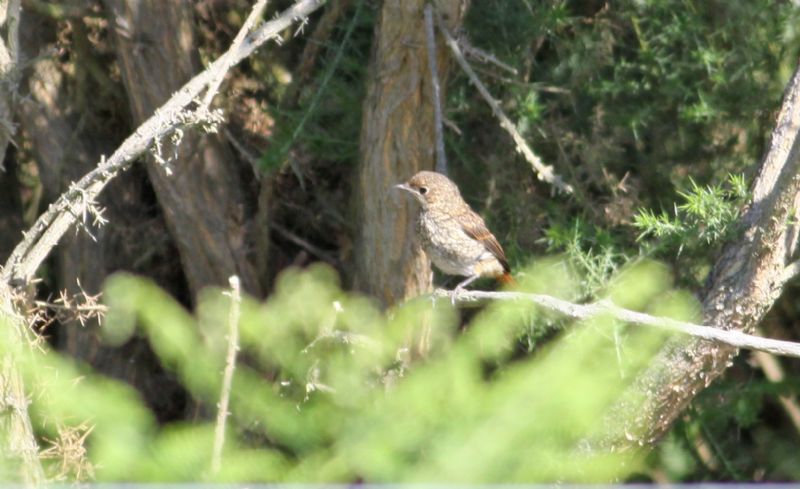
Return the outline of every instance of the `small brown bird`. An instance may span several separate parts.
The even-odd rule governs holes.
[[[417,222],[417,231],[424,249],[434,265],[446,274],[468,277],[456,286],[453,297],[465,287],[480,277],[492,277],[504,284],[513,284],[509,266],[502,248],[495,236],[489,231],[483,219],[469,207],[462,197],[457,186],[443,174],[422,170],[405,183],[396,185],[395,188],[405,190],[415,197],[421,206]]]

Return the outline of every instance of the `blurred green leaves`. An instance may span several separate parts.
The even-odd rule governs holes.
[[[663,334],[639,329],[630,331],[606,317],[571,325],[557,340],[530,354],[520,355],[515,339],[529,323],[546,314],[522,303],[499,301],[488,306],[460,333],[449,302],[421,298],[381,314],[369,300],[341,291],[335,273],[323,265],[288,271],[281,276],[272,295],[264,304],[245,299],[241,306],[241,361],[236,367],[221,474],[209,474],[213,426],[210,418],[159,426],[134,392],[118,382],[96,375],[52,352],[14,352],[27,379],[41,390],[31,406],[39,432],[50,433],[58,426],[89,424],[93,429],[88,439],[89,455],[99,480],[160,481],[202,480],[339,482],[364,481],[532,482],[551,481],[597,482],[621,479],[641,465],[640,453],[613,454],[585,449],[598,437],[614,431],[617,421],[606,417],[610,407],[624,396],[627,383],[645,366],[663,340]],[[193,316],[149,280],[122,274],[108,280],[105,297],[110,310],[103,330],[108,340],[118,343],[133,334],[145,334],[164,365],[174,372],[199,404],[212,408],[218,399],[226,344],[229,297],[219,290],[206,290]],[[669,289],[669,279],[656,264],[632,270],[615,283],[613,297],[638,297],[637,306],[661,301]],[[554,263],[530,270],[523,281],[533,288],[559,282],[560,295],[569,296],[576,280],[547,274],[558,267]],[[687,308],[672,300],[671,313],[685,316]]]

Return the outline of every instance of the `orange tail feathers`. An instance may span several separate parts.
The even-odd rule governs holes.
[[[502,273],[504,274],[498,276],[497,279],[498,282],[505,286],[516,286],[517,284],[516,280],[507,272]]]

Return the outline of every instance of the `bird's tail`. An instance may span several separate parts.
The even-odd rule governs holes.
[[[501,275],[497,276],[497,281],[501,284],[505,286],[514,286],[517,284],[516,280],[512,277],[510,273],[506,272],[505,272]]]

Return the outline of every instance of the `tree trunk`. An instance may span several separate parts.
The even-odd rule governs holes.
[[[0,0],[0,26],[4,27],[5,38],[0,38],[0,83],[0,122],[0,170],[2,169],[7,147],[14,133],[13,112],[14,99],[16,95],[18,73],[18,36],[19,30],[20,0]]]
[[[768,151],[763,160],[760,172],[754,184],[752,201],[740,219],[741,239],[729,243],[722,252],[710,276],[703,302],[704,324],[724,329],[751,332],[778,298],[786,281],[785,269],[796,248],[797,228],[792,222],[800,201],[800,65],[786,89],[782,106]],[[644,374],[637,379],[631,391],[625,396],[627,403],[619,406],[615,418],[622,421],[620,429],[610,441],[612,445],[649,444],[659,439],[691,400],[727,368],[739,350],[721,344],[704,341],[679,339],[670,342]],[[645,400],[642,405],[635,400]]]
[[[17,370],[12,354],[8,352],[0,352],[0,481],[22,481],[28,484],[38,484],[43,482],[44,476],[28,410],[28,401],[21,375]],[[0,172],[6,155],[6,149],[13,133],[12,108],[17,87],[18,25],[20,10],[20,0],[0,0],[0,22],[7,37],[0,40]],[[0,232],[4,238],[17,239],[22,222],[17,189],[12,187],[16,182],[15,174],[0,174],[0,188],[6,191],[2,197],[3,205],[0,209]],[[0,326],[5,328],[3,334],[10,350],[28,345],[19,345],[23,324],[13,307],[11,293],[6,284],[0,284]],[[4,259],[10,249],[7,243],[2,242],[0,251]]]
[[[154,158],[148,158],[147,171],[165,216],[167,226],[177,246],[186,277],[193,296],[202,288],[209,285],[225,285],[229,276],[236,274],[241,278],[244,289],[251,294],[260,295],[262,290],[254,255],[266,251],[252,249],[254,227],[264,223],[254,223],[255,191],[245,183],[248,168],[238,163],[218,134],[200,134],[193,128],[184,133],[176,159],[170,163],[171,176]],[[105,0],[115,30],[115,48],[119,60],[122,78],[128,93],[134,120],[137,125],[147,118],[200,68],[192,30],[193,16],[190,2],[183,0],[166,2],[159,0]],[[173,152],[168,141],[164,141],[164,158]]]
[[[432,276],[430,263],[414,237],[414,209],[408,200],[392,191],[392,186],[405,180],[418,171],[434,168],[435,135],[431,80],[428,67],[423,9],[427,2],[423,0],[384,0],[377,25],[361,131],[361,165],[359,171],[356,211],[358,230],[355,258],[355,287],[379,299],[386,307],[430,290]],[[468,2],[463,0],[441,0],[435,3],[451,29],[458,29]],[[445,79],[446,69],[444,50],[440,45],[438,61],[440,79]]]
[[[178,296],[183,277],[171,264],[174,252],[169,241],[161,238],[166,232],[162,217],[147,211],[147,195],[151,194],[143,170],[136,168],[121,175],[109,184],[110,191],[101,195],[100,200],[109,223],[101,228],[83,222],[93,236],[81,230],[66,235],[55,252],[52,282],[56,291],[65,291],[71,296],[84,292],[98,294],[107,275],[122,269],[152,276]],[[80,104],[81,96],[98,89],[81,74],[81,66],[76,66],[75,80],[65,76],[55,59],[44,57],[33,64],[23,82],[28,95],[17,107],[23,137],[29,141],[44,191],[44,202],[52,202],[75,181],[92,169],[103,154],[110,154],[125,134],[115,134],[112,123],[100,128],[97,122],[119,107],[102,106],[98,103]],[[167,400],[181,399],[183,389],[163,372],[144,338],[134,338],[122,347],[110,347],[103,344],[97,320],[92,318],[81,324],[76,320],[60,320],[55,336],[58,348],[71,356],[86,362],[99,372],[123,380],[138,389],[149,404],[161,414],[183,412],[184,406],[165,406]],[[26,59],[32,59],[51,48],[56,40],[56,25],[30,12],[25,12],[22,19],[22,47]],[[96,59],[84,59],[90,55],[80,19],[74,19],[72,33],[76,64],[98,63]],[[77,84],[76,93],[71,93],[69,87]]]

